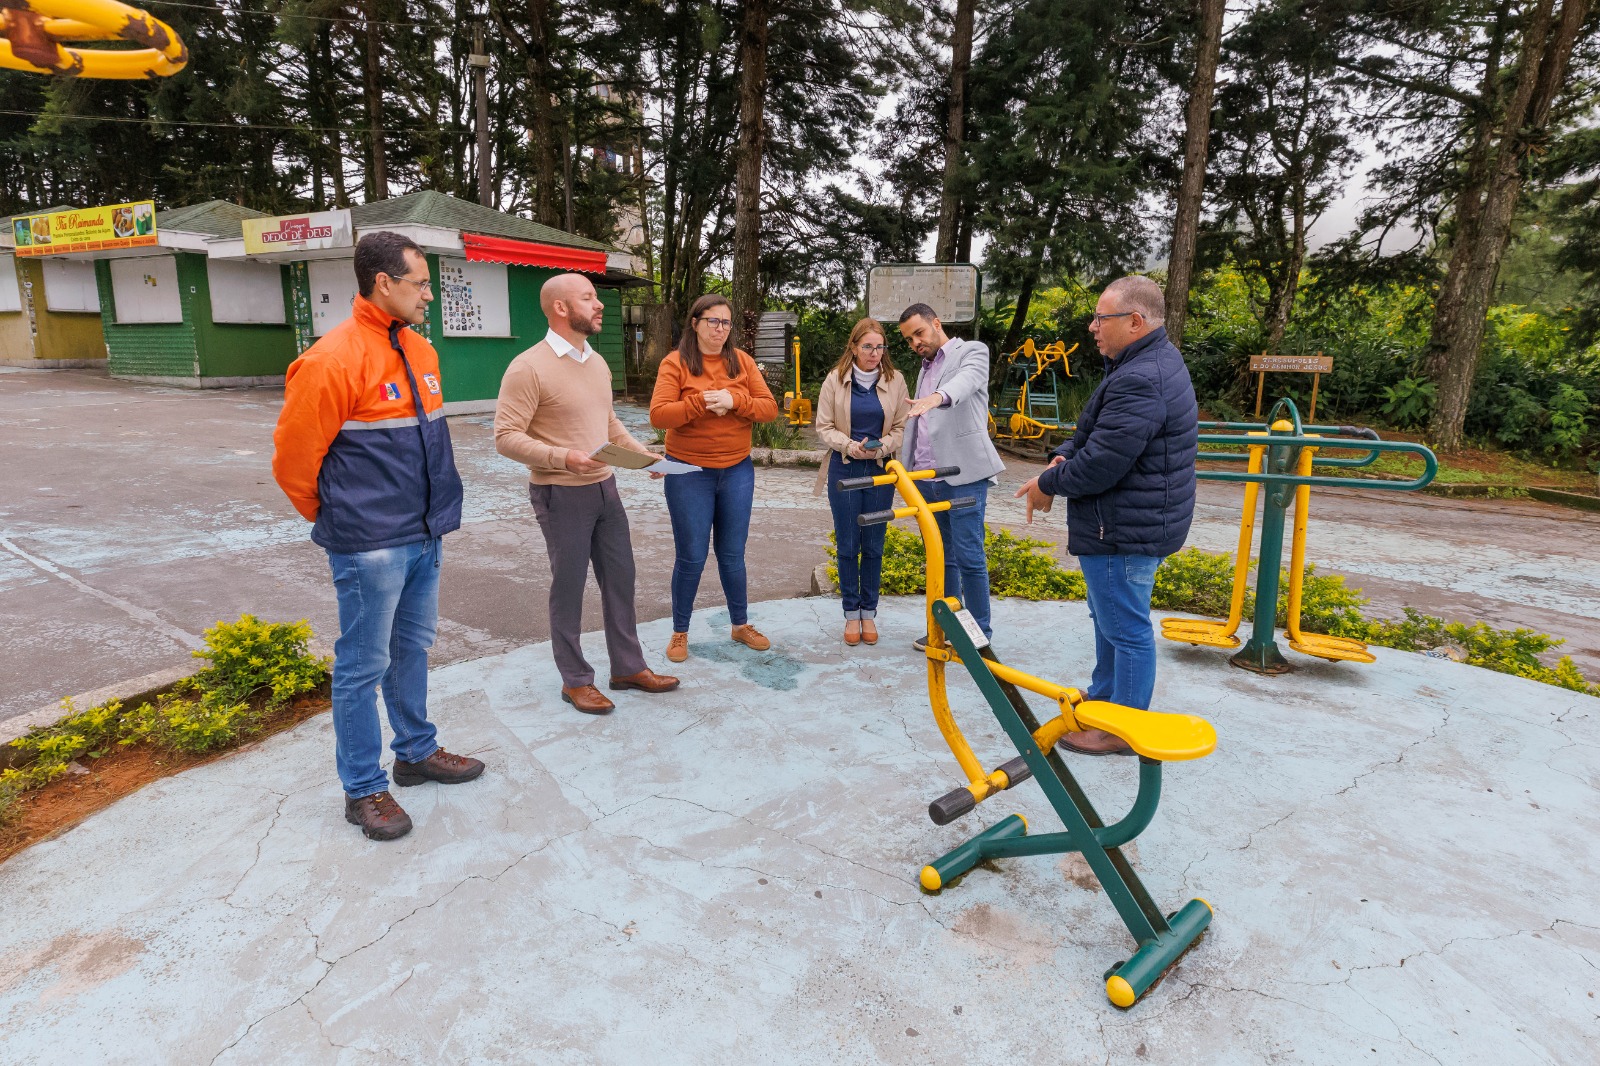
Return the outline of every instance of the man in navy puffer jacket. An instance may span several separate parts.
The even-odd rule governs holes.
[[[1190,377],[1181,354],[1163,329],[1164,298],[1161,287],[1148,277],[1128,276],[1115,281],[1101,294],[1090,329],[1108,363],[1107,375],[1081,412],[1074,437],[1056,451],[1050,467],[1016,493],[1027,497],[1029,522],[1035,508],[1048,509],[1052,496],[1068,497],[1068,549],[1080,559],[1095,631],[1096,664],[1086,696],[1144,710],[1149,707],[1154,685],[1156,660],[1150,604],[1155,572],[1162,559],[1182,548],[1190,527],[1195,503],[1198,409]],[[1101,730],[1069,733],[1063,744],[1084,754],[1131,754],[1125,742]]]

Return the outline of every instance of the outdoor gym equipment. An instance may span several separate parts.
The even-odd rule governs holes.
[[[1152,821],[1159,802],[1163,762],[1202,758],[1215,748],[1215,729],[1205,720],[1191,715],[1155,713],[1099,701],[1087,701],[1078,690],[1049,682],[1001,663],[981,629],[955,597],[945,597],[943,548],[934,513],[975,506],[972,497],[928,504],[915,483],[959,474],[958,467],[911,471],[892,459],[883,475],[838,480],[840,492],[893,484],[907,506],[860,515],[862,526],[915,516],[926,550],[928,692],[936,724],[969,782],[931,803],[928,816],[938,825],[949,824],[993,796],[1034,777],[1064,825],[1064,831],[1029,837],[1024,817],[1010,814],[922,869],[919,881],[927,891],[938,891],[986,859],[1079,852],[1083,855],[1138,945],[1136,951],[1104,973],[1106,994],[1117,1007],[1129,1007],[1190,948],[1210,922],[1213,910],[1205,900],[1195,899],[1166,915],[1158,908],[1119,849],[1137,837]],[[1139,786],[1132,808],[1123,819],[1106,827],[1055,748],[1065,733],[1100,728],[1125,740],[1139,757]],[[951,661],[965,666],[1019,755],[986,772],[954,720],[947,693],[944,667]],[[1020,693],[1024,689],[1052,700],[1059,713],[1041,725]]]
[[[797,335],[792,341],[792,351],[794,367],[794,389],[784,393],[784,412],[791,426],[809,426],[813,420],[813,409],[811,401],[802,394],[801,387],[801,344]]]
[[[87,78],[133,80],[173,75],[188,63],[188,51],[173,29],[140,9],[112,0],[5,0],[0,6],[0,68]],[[60,42],[107,41],[127,41],[144,46],[140,49],[120,51],[67,47]]]
[[[1072,377],[1068,357],[1079,348],[1075,343],[1069,350],[1060,339],[1040,348],[1028,337],[1023,345],[1006,356],[1006,372],[998,397],[989,411],[990,436],[998,443],[1025,452],[1027,444],[1036,442],[1040,450],[1046,446],[1046,434],[1066,429],[1060,408],[1059,377]]]
[[[1303,426],[1295,403],[1284,397],[1272,407],[1267,424],[1202,422],[1201,429],[1230,431],[1200,434],[1200,444],[1246,445],[1247,453],[1201,453],[1204,460],[1246,462],[1246,471],[1200,470],[1198,479],[1246,482],[1229,613],[1224,621],[1169,618],[1162,620],[1162,637],[1179,642],[1232,649],[1241,647],[1237,631],[1241,623],[1258,500],[1263,495],[1260,556],[1251,640],[1228,660],[1234,665],[1257,673],[1280,674],[1294,669],[1278,649],[1274,638],[1285,516],[1292,497],[1295,507],[1288,589],[1287,631],[1289,647],[1304,654],[1331,661],[1375,662],[1363,641],[1303,632],[1300,627],[1310,493],[1313,485],[1413,491],[1428,485],[1436,474],[1438,460],[1426,446],[1399,441],[1383,441],[1370,429],[1347,426]],[[1313,474],[1313,462],[1317,467],[1361,468],[1373,464],[1383,452],[1415,454],[1425,462],[1422,474],[1412,481],[1388,481]],[[1316,458],[1316,452],[1330,448],[1355,450],[1365,453],[1341,458]]]

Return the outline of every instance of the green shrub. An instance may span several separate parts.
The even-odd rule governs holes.
[[[1384,402],[1380,409],[1392,425],[1402,429],[1415,427],[1425,424],[1431,415],[1436,401],[1436,383],[1407,376],[1392,386],[1385,386],[1382,391]]]
[[[1233,559],[1226,553],[1210,553],[1191,547],[1166,559],[1156,571],[1151,608],[1220,617],[1228,616],[1234,578]],[[1245,618],[1253,611],[1254,594],[1247,581],[1244,608]]]
[[[97,757],[105,752],[117,738],[122,707],[119,701],[112,701],[77,713],[70,699],[64,699],[61,705],[65,716],[55,724],[34,730],[10,742],[9,746],[16,753],[11,760],[17,765],[0,777],[16,790],[40,787],[62,776],[73,761],[87,757]]]
[[[264,622],[246,613],[235,623],[220,622],[203,633],[206,649],[193,652],[194,657],[209,659],[212,664],[195,675],[193,683],[227,705],[265,695],[264,710],[274,710],[285,705],[295,696],[315,689],[329,676],[328,660],[311,656],[308,647],[313,632],[307,622],[283,623]]]
[[[801,429],[788,423],[786,416],[780,415],[775,421],[752,424],[752,447],[786,450],[797,448],[802,441]]]
[[[150,743],[174,753],[202,754],[235,744],[259,732],[268,714],[266,707],[256,708],[247,702],[232,702],[214,692],[203,692],[188,688],[159,698],[154,704],[146,703],[125,715],[123,744]]]

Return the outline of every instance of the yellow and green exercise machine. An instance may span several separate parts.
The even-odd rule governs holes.
[[[1079,690],[1047,681],[1000,662],[988,639],[956,598],[945,596],[943,547],[934,514],[976,505],[972,497],[927,503],[916,482],[958,475],[959,468],[910,471],[892,459],[881,476],[839,480],[840,491],[893,484],[906,506],[860,515],[862,526],[915,517],[926,549],[928,693],[936,724],[969,783],[932,802],[929,817],[938,825],[949,824],[999,793],[1034,777],[1063,824],[1063,831],[1029,837],[1027,821],[1018,813],[1007,816],[923,868],[919,880],[926,891],[939,891],[986,859],[1081,852],[1136,942],[1136,950],[1104,973],[1106,994],[1117,1007],[1130,1007],[1192,946],[1213,918],[1209,903],[1195,898],[1171,913],[1160,910],[1120,850],[1149,826],[1159,804],[1163,763],[1202,758],[1215,749],[1216,733],[1206,720],[1191,715],[1156,713],[1084,698]],[[1055,748],[1067,732],[1100,728],[1125,740],[1139,757],[1139,785],[1133,805],[1123,818],[1107,827]],[[944,671],[951,662],[964,666],[1019,754],[987,772],[954,720]],[[1025,690],[1053,702],[1056,714],[1041,724],[1021,694]]]

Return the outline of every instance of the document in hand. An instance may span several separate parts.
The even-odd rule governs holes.
[[[697,471],[699,467],[652,455],[643,454],[608,442],[590,453],[590,459],[613,466],[629,469],[647,470],[653,474],[678,474]]]

